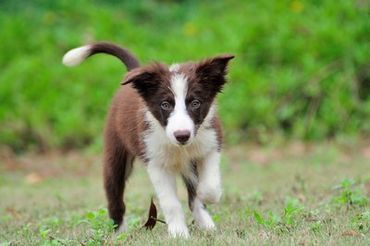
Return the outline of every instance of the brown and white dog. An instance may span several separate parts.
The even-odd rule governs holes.
[[[228,62],[235,56],[229,55],[223,55],[197,62],[190,62],[168,66],[160,63],[154,63],[144,66],[140,66],[136,58],[127,50],[110,43],[97,43],[70,50],[63,58],[63,63],[68,66],[78,65],[87,58],[98,53],[107,53],[120,59],[129,70],[113,100],[107,120],[105,131],[104,168],[104,183],[108,204],[109,214],[120,231],[125,229],[124,217],[125,207],[123,197],[125,182],[130,175],[135,157],[139,157],[146,165],[149,176],[154,187],[168,226],[168,231],[171,236],[179,236],[188,237],[189,235],[181,205],[176,190],[176,174],[181,175],[188,191],[189,206],[196,222],[200,228],[210,230],[214,229],[215,225],[205,208],[204,203],[217,203],[221,196],[220,165],[220,155],[222,140],[222,134],[219,119],[216,113],[215,97],[222,89],[226,81],[226,73]]]

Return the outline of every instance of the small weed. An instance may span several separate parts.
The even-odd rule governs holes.
[[[288,197],[285,202],[284,212],[283,219],[283,223],[287,225],[292,226],[295,224],[295,219],[298,215],[303,209],[304,208],[303,206],[297,199]]]
[[[221,221],[221,215],[217,213],[213,214],[212,218],[214,222],[217,222]]]
[[[285,202],[285,205],[281,214],[281,216],[272,212],[273,211],[268,211],[266,216],[264,216],[256,210],[253,211],[253,216],[257,223],[261,225],[267,229],[275,229],[282,230],[289,229],[296,226],[296,219],[300,213],[303,209],[303,206],[297,199],[288,197]]]
[[[93,245],[100,244],[108,239],[109,237],[112,233],[114,229],[114,224],[112,220],[108,219],[108,214],[106,209],[102,208],[98,210],[86,213],[85,218],[80,221],[80,223],[85,223],[90,227],[89,236],[89,237],[86,243],[88,245]]]
[[[339,194],[333,198],[333,202],[336,204],[341,205],[345,204],[348,208],[355,206],[365,206],[367,205],[369,201],[367,197],[363,194],[359,184],[357,183],[352,179],[344,179],[339,185],[334,188],[339,191]]]
[[[323,226],[323,225],[322,221],[318,220],[320,221],[315,221],[314,223],[310,225],[310,230],[314,232],[315,233],[317,233],[321,231]]]
[[[49,234],[51,230],[44,226],[41,226],[39,230],[39,234],[40,236],[43,240],[47,240],[49,236]]]
[[[63,245],[67,245],[72,242],[71,241],[66,239],[62,239],[55,237],[51,235],[52,230],[47,227],[48,226],[42,225],[39,229],[39,235],[42,240],[42,244],[40,245],[47,246],[56,246]]]
[[[123,242],[127,239],[128,235],[127,233],[121,233],[116,237],[116,241],[119,242]]]
[[[281,222],[281,218],[277,215],[275,214],[271,211],[268,212],[267,216],[264,217],[263,215],[256,211],[255,212],[254,210],[253,215],[257,223],[263,226],[268,229],[272,229],[276,226]]]
[[[352,219],[352,227],[355,229],[360,231],[361,232],[366,233],[370,232],[370,211],[366,211],[362,213],[357,215],[353,218]]]

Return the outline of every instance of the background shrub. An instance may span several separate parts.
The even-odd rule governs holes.
[[[202,58],[220,53],[232,53],[237,55],[230,68],[230,83],[220,97],[219,106],[229,141],[240,141],[249,140],[266,141],[273,135],[310,140],[329,138],[341,135],[368,136],[370,131],[370,96],[369,4],[365,1],[330,0],[322,1],[235,1],[125,1],[92,1],[82,0],[68,1],[28,0],[0,1],[0,145],[8,146],[17,151],[34,149],[69,148],[82,147],[94,143],[99,145],[106,112],[113,93],[118,87],[125,70],[117,60],[107,56],[95,57],[79,67],[72,69],[61,66],[61,58],[68,49],[96,40],[107,40],[129,47],[144,63],[157,59],[168,63]]]

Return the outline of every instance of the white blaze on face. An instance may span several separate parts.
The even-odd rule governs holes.
[[[170,72],[177,72],[180,66],[179,64],[172,64],[169,68]]]
[[[191,135],[188,141],[189,144],[194,136],[194,125],[193,121],[190,117],[186,109],[186,105],[185,101],[188,88],[188,82],[184,74],[179,73],[175,73],[171,79],[171,89],[174,94],[175,100],[175,105],[174,109],[168,118],[168,122],[166,128],[166,133],[169,138],[174,144],[179,144],[174,135],[175,131],[189,131]],[[177,70],[177,67],[174,67],[174,70]]]

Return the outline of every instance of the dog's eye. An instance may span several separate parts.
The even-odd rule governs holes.
[[[171,105],[168,101],[163,101],[161,104],[161,108],[164,110],[169,111],[167,110],[171,110],[172,106]]]
[[[201,104],[199,100],[196,99],[192,101],[191,104],[191,108],[194,109],[198,109],[199,108]]]

